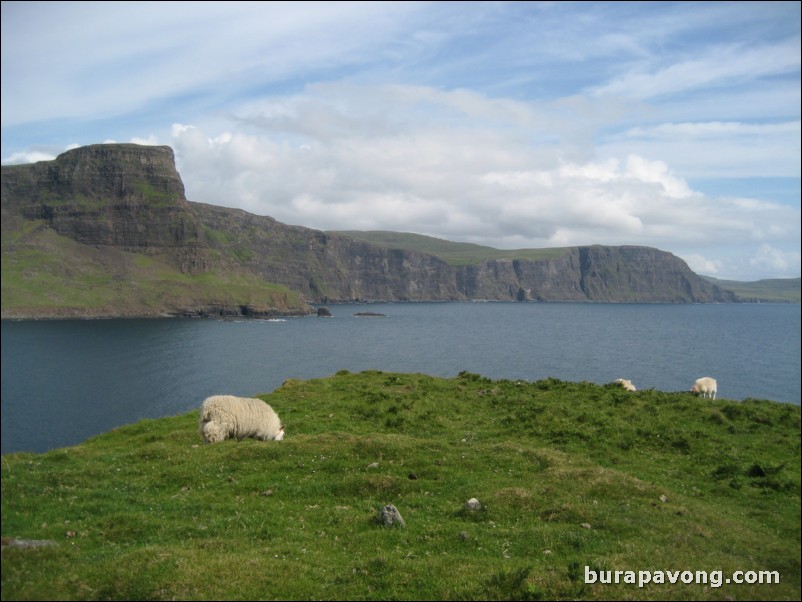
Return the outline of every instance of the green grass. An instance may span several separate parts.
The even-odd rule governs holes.
[[[306,307],[299,295],[285,286],[264,281],[255,274],[223,267],[230,264],[218,259],[220,268],[196,274],[183,273],[167,256],[145,255],[108,248],[99,249],[80,244],[38,224],[4,238],[2,260],[2,307],[8,311],[65,313],[112,315],[141,315],[144,311],[154,315],[209,305],[236,307],[246,305],[256,308],[275,308],[280,311]]]
[[[452,266],[458,267],[466,265],[475,265],[485,261],[496,259],[520,259],[537,261],[558,257],[566,253],[570,248],[555,248],[502,250],[470,243],[459,243],[416,234],[384,231],[334,231],[330,234],[338,234],[357,240],[373,244],[387,248],[411,250],[436,256]]]
[[[216,599],[293,599],[406,600],[547,599],[800,600],[800,406],[757,400],[700,400],[688,393],[626,392],[617,387],[548,379],[536,382],[490,380],[469,372],[450,379],[372,371],[355,374],[342,371],[328,378],[287,382],[271,394],[259,395],[276,409],[288,429],[284,442],[230,441],[203,446],[197,431],[198,412],[140,422],[93,438],[80,445],[43,454],[13,453],[2,457],[2,537],[53,540],[56,546],[31,549],[4,547],[2,554],[2,596],[3,600]],[[778,571],[782,582],[772,585],[589,585],[584,583],[585,566],[595,570],[649,570],[734,571]],[[406,527],[385,528],[374,521],[379,509],[392,502],[406,520]],[[465,510],[464,503],[474,496],[483,504],[480,510]]]
[[[767,279],[750,282],[745,282],[722,280],[707,276],[702,277],[722,288],[735,292],[738,297],[744,300],[755,301],[799,303],[802,299],[802,290],[800,286],[800,278],[772,279]]]

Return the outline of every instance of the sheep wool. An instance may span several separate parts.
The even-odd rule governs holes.
[[[615,383],[619,385],[628,391],[632,391],[632,392],[636,391],[636,387],[634,385],[631,381],[627,379],[620,378],[616,379]]]
[[[200,431],[205,443],[212,443],[222,441],[229,438],[235,438],[239,440],[249,437],[265,441],[272,440],[281,441],[284,436],[284,428],[278,416],[271,406],[259,399],[237,397],[230,395],[215,395],[204,400],[201,408]]]
[[[717,387],[717,383],[715,379],[710,377],[703,377],[696,380],[690,391],[693,393],[699,394],[704,398],[716,399]]]

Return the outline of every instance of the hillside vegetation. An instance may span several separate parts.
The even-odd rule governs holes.
[[[412,233],[383,231],[352,231],[333,231],[329,234],[344,236],[386,248],[409,250],[436,256],[454,267],[479,264],[486,261],[502,259],[539,261],[559,257],[567,253],[570,248],[555,248],[502,250],[470,243],[460,243]]]
[[[241,210],[188,201],[171,147],[128,144],[98,144],[69,150],[50,161],[2,167],[0,198],[2,206],[2,318],[7,319],[58,317],[103,317],[229,315],[257,316],[312,313],[311,304],[372,301],[561,301],[650,303],[701,303],[737,301],[733,293],[699,277],[679,257],[651,247],[590,245],[559,249],[504,251],[407,234],[371,233],[350,236],[283,224],[267,216],[257,216]]]
[[[284,442],[230,441],[203,446],[198,432],[198,412],[136,423],[90,439],[81,445],[40,454],[18,453],[2,456],[2,599],[7,600],[210,600],[233,599],[447,600],[622,599],[685,600],[800,600],[800,407],[766,401],[701,400],[690,394],[652,391],[627,392],[617,386],[547,380],[535,382],[492,380],[468,372],[449,379],[412,374],[342,371],[328,378],[285,382],[277,391],[259,396],[275,408],[288,430]],[[585,584],[585,571],[721,571],[722,583]],[[725,583],[737,571],[770,571],[780,583]],[[384,505],[395,504],[407,525],[386,528],[375,520]],[[479,510],[464,507],[469,498],[479,499]],[[39,545],[22,546],[18,540],[36,540]]]
[[[779,302],[800,303],[802,299],[802,279],[798,278],[780,279],[767,279],[750,282],[745,282],[726,280],[722,280],[707,276],[702,277],[720,287],[732,291],[742,300],[753,302],[759,301],[770,302]]]
[[[40,222],[26,222],[19,229],[3,231],[2,288],[3,317],[54,318],[79,317],[143,317],[205,315],[281,315],[303,312],[304,303],[297,293],[284,286],[271,283],[228,263],[229,268],[190,273],[181,270],[172,257],[164,254],[143,254],[112,247],[99,248],[82,244],[68,237],[60,235]]]
[[[488,261],[501,259],[539,261],[559,257],[569,252],[570,248],[552,248],[504,250],[468,243],[460,243],[412,233],[381,231],[335,231],[330,233],[345,236],[389,249],[397,249],[410,250],[433,255],[456,267],[475,265]],[[768,279],[751,282],[724,280],[708,276],[700,276],[705,280],[737,295],[739,301],[752,302],[784,302],[797,303],[802,302],[802,290],[800,278],[776,279]]]

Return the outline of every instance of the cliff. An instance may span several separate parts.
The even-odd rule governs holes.
[[[67,151],[54,160],[27,165],[2,166],[2,317],[87,317],[193,315],[235,315],[268,316],[311,312],[307,304],[289,289],[262,280],[213,248],[186,198],[171,148],[122,144],[90,146]]]
[[[734,296],[706,282],[691,271],[683,261],[669,253],[652,248],[635,246],[583,246],[565,249],[559,257],[540,260],[506,259],[490,260],[460,269],[458,275],[462,289],[468,297],[492,299],[516,298],[520,300],[553,301],[652,302],[710,302],[735,301]]]
[[[309,303],[356,301],[501,300],[640,302],[709,302],[736,301],[734,294],[694,274],[680,258],[654,248],[591,246],[552,250],[537,256],[494,250],[493,256],[456,264],[438,255],[408,247],[357,240],[356,236],[285,225],[271,218],[227,208],[187,201],[171,148],[112,143],[70,150],[53,161],[2,167],[3,317],[44,315],[266,315],[310,312]],[[95,294],[77,294],[88,286]]]
[[[598,245],[567,248],[546,253],[539,259],[514,258],[516,251],[510,251],[510,257],[484,259],[468,265],[454,265],[439,257],[404,246],[397,240],[388,245],[365,242],[346,235],[284,225],[271,218],[252,215],[240,210],[195,203],[190,203],[195,215],[228,254],[239,257],[243,265],[267,280],[284,284],[313,302],[376,301],[413,301],[444,300],[654,302],[730,302],[736,300],[735,295],[699,277],[682,260],[671,254],[654,248],[634,246],[611,247]]]
[[[206,269],[203,253],[197,252],[202,246],[197,222],[184,195],[184,186],[176,170],[173,151],[168,146],[144,147],[132,144],[86,146],[65,152],[54,161],[2,167],[2,212],[15,213],[30,221],[40,220],[56,233],[86,245],[97,247],[109,247],[146,254],[171,253],[183,270],[188,272]]]
[[[440,259],[431,255],[400,249],[390,249],[307,228],[285,225],[271,218],[253,215],[240,210],[190,202],[195,214],[218,249],[230,256],[237,257],[242,265],[266,280],[281,283],[300,293],[311,302],[382,301],[467,300],[457,290],[452,267]]]

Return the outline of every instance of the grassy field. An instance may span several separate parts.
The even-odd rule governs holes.
[[[625,391],[616,386],[546,380],[535,382],[492,380],[467,372],[450,379],[372,371],[355,374],[343,371],[324,379],[288,382],[264,396],[287,425],[284,442],[234,441],[202,446],[197,428],[198,412],[136,423],[90,439],[81,445],[40,454],[19,453],[2,456],[2,600],[259,600],[446,600],[627,599],[680,600],[800,600],[800,407],[761,400],[701,400],[686,392]],[[624,583],[630,571],[706,571],[708,583],[656,583]],[[393,503],[407,524],[387,528],[375,521],[380,508]],[[623,571],[620,584],[585,583],[585,572]],[[750,577],[779,577],[779,584],[726,584],[740,570]],[[18,547],[15,538],[45,541],[48,546]],[[478,510],[464,507],[474,496],[482,505]]]
[[[432,237],[410,233],[382,231],[337,231],[332,233],[346,236],[354,239],[384,247],[410,250],[433,255],[453,266],[475,265],[484,261],[495,259],[511,259],[542,260],[560,256],[566,253],[570,248],[557,248],[502,250],[470,243],[458,243]]]
[[[158,315],[210,305],[233,307],[247,305],[255,308],[284,310],[306,307],[298,294],[283,286],[267,282],[251,273],[221,268],[196,274],[184,273],[166,257],[128,252],[111,248],[95,248],[59,235],[39,223],[29,222],[26,229],[4,235],[2,261],[2,307],[12,317],[19,315],[36,317],[43,313],[48,316],[95,315],[105,316]]]
[[[750,282],[744,282],[725,280],[704,276],[705,279],[725,289],[735,292],[738,297],[745,300],[754,301],[798,303],[802,300],[802,290],[800,286],[800,278],[776,279],[767,279]]]

